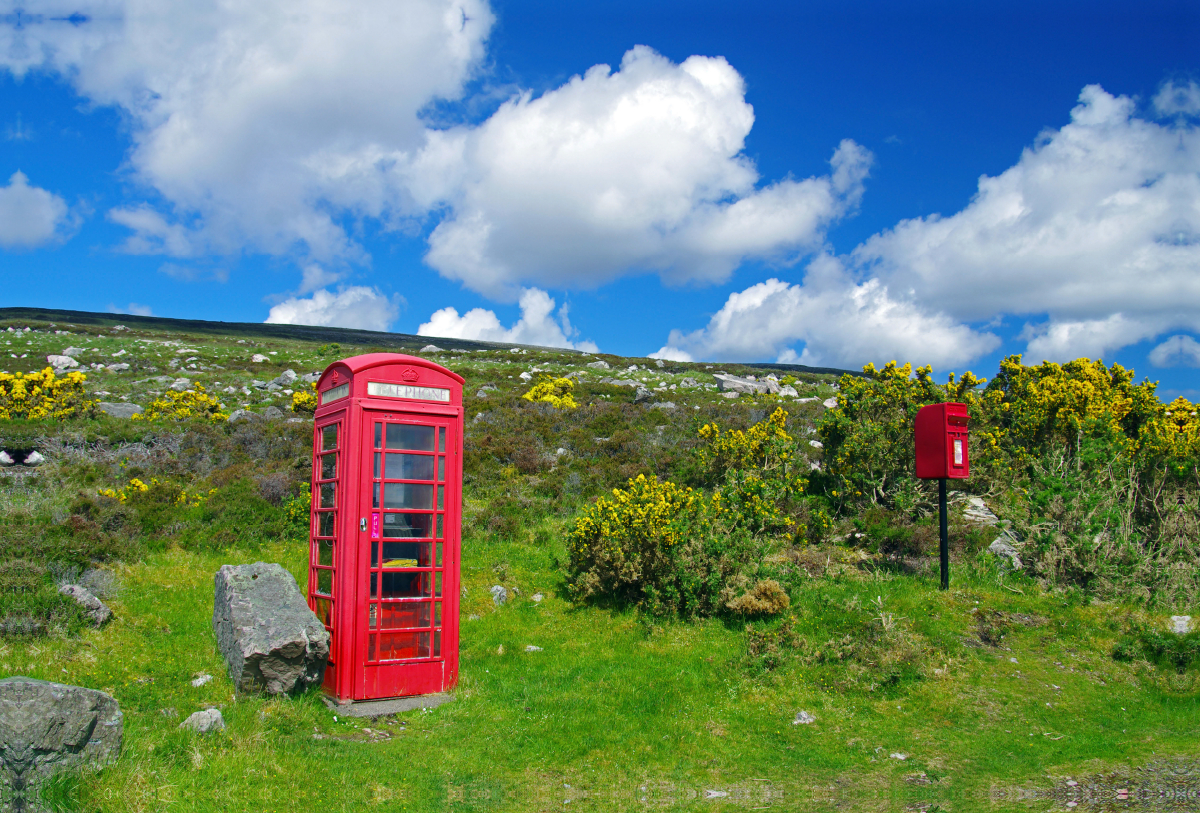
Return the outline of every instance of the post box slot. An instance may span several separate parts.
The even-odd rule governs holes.
[[[969,419],[967,415],[949,414],[947,417],[947,423],[951,425],[964,427],[968,425],[968,421]]]
[[[384,517],[383,530],[383,538],[430,538],[432,529],[432,514],[418,513],[386,513]]]
[[[433,509],[434,486],[424,484],[387,482],[384,487],[384,508],[391,509]]]
[[[386,427],[386,448],[390,450],[434,451],[435,437],[434,427],[414,425],[388,423]]]
[[[423,455],[407,453],[387,453],[386,478],[391,479],[432,481],[434,477],[434,457],[430,455]]]

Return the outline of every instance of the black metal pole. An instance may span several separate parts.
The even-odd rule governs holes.
[[[947,498],[947,482],[945,478],[939,478],[939,485],[940,559],[940,575],[941,581],[940,586],[943,591],[949,588],[948,521]]]

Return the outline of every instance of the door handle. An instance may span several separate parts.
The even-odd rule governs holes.
[[[367,532],[367,522],[366,518],[360,518],[360,532]]]

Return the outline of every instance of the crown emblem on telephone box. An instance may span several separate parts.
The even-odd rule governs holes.
[[[405,381],[410,382],[416,381],[418,379],[419,375],[417,371],[411,368],[406,368],[400,372],[400,378]]]

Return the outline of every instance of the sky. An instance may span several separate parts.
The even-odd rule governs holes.
[[[1027,363],[1089,357],[1133,367],[1166,395],[1200,396],[1200,9],[1194,2],[933,2],[541,2],[510,0],[223,0],[43,0],[0,2],[0,304],[219,320],[307,323],[554,346],[681,360],[777,361],[848,368],[894,360],[989,376],[1003,356],[1020,352]]]

